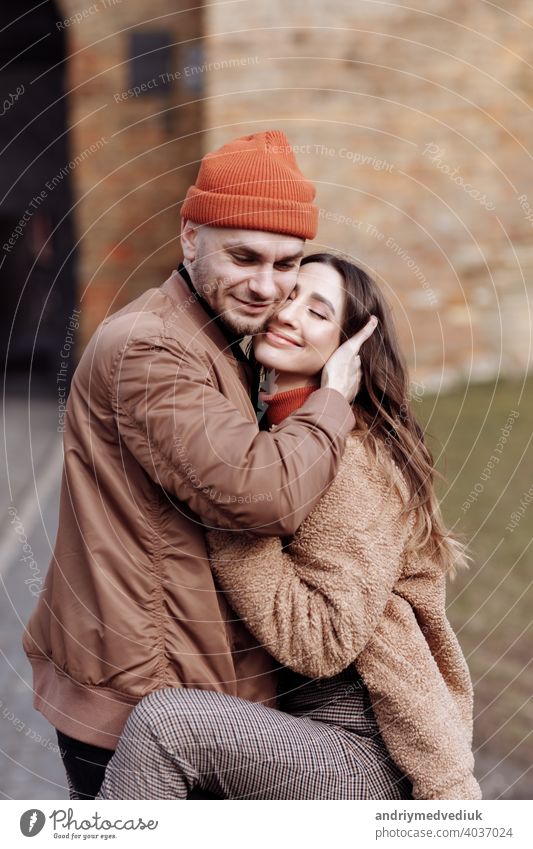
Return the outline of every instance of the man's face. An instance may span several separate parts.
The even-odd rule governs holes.
[[[190,263],[189,269],[194,286],[205,298],[213,309],[233,332],[239,335],[253,335],[263,330],[269,319],[290,294],[295,284],[303,251],[304,241],[300,238],[259,231],[200,226],[185,221],[182,233],[182,242],[185,259]]]

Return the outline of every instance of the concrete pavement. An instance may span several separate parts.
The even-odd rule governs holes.
[[[57,526],[58,500],[62,458],[62,441],[59,432],[57,402],[30,392],[28,404],[28,386],[21,382],[17,392],[4,398],[3,421],[3,440],[0,470],[2,505],[0,518],[0,799],[68,799],[66,781],[53,728],[32,706],[31,670],[21,645],[21,632],[34,607],[48,567]]]

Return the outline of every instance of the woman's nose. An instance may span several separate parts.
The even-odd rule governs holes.
[[[297,322],[298,308],[295,300],[287,300],[283,305],[276,313],[274,317],[279,322],[293,325]]]

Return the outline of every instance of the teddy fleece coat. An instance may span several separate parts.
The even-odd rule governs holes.
[[[440,566],[424,553],[409,551],[414,519],[401,514],[407,486],[400,472],[381,454],[377,461],[370,456],[361,438],[351,434],[336,478],[285,548],[279,538],[260,538],[246,532],[212,530],[207,534],[212,567],[231,604],[255,636],[279,662],[308,677],[332,677],[354,662],[368,689],[382,737],[394,761],[411,778],[415,799],[480,799],[481,793],[473,774],[472,735],[473,691],[467,665],[445,613],[445,577]]]

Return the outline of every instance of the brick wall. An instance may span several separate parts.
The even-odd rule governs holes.
[[[68,60],[71,157],[77,163],[72,172],[77,201],[77,223],[79,243],[78,273],[83,345],[100,320],[150,286],[160,285],[175,265],[179,255],[179,203],[196,172],[201,152],[197,129],[202,126],[202,103],[198,101],[198,76],[184,74],[184,68],[195,65],[197,40],[202,28],[201,4],[182,4],[165,0],[153,0],[149,5],[131,0],[63,0],[61,7],[70,56]],[[130,41],[140,33],[164,37],[171,43],[166,64],[157,63],[162,53],[157,41],[133,48]],[[137,79],[132,79],[131,53],[147,52],[152,65],[140,67]]]
[[[250,3],[214,3],[205,8],[205,146],[214,147],[233,137],[272,126],[283,129],[294,146],[302,169],[317,182],[321,219],[317,246],[346,252],[376,275],[393,306],[415,378],[437,388],[465,379],[482,380],[498,374],[518,375],[531,366],[531,276],[533,262],[533,173],[530,149],[533,46],[533,7],[525,0],[513,3],[512,14],[491,4],[465,4],[459,0],[435,0],[416,12],[393,5],[347,0],[285,3],[277,0]]]

